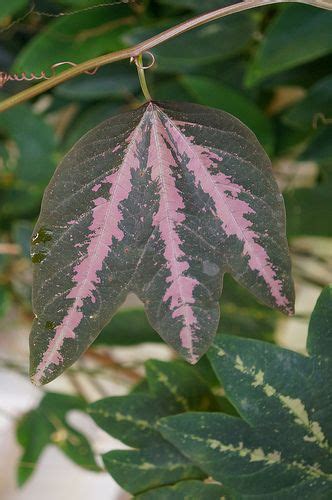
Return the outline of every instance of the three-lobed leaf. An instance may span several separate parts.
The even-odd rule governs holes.
[[[189,362],[194,363],[206,352],[217,329],[219,318],[219,300],[224,272],[229,272],[262,302],[288,313],[293,311],[293,286],[290,274],[290,262],[285,234],[285,218],[283,201],[273,177],[270,162],[253,133],[234,117],[222,111],[191,104],[150,102],[136,110],[110,119],[91,131],[72,149],[58,168],[45,193],[41,212],[32,240],[32,259],[35,264],[34,274],[33,303],[36,316],[31,335],[31,373],[35,383],[44,383],[53,379],[78,358],[91,343],[131,290],[142,300],[153,328]]]

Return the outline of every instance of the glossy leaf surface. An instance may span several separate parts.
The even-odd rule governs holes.
[[[136,110],[110,119],[86,135],[70,152],[58,168],[44,196],[41,214],[32,239],[32,259],[35,264],[34,283],[34,309],[36,314],[31,337],[31,372],[35,383],[44,383],[53,379],[77,359],[90,344],[132,290],[143,301],[150,322],[160,335],[191,363],[195,363],[208,348],[217,328],[219,319],[219,300],[224,272],[229,272],[262,302],[287,313],[293,312],[293,289],[285,230],[284,205],[273,177],[269,160],[252,132],[236,119],[225,112],[192,104],[176,103],[149,103]]]

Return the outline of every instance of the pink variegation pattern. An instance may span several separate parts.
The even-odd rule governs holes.
[[[228,271],[262,301],[287,313],[293,312],[293,287],[290,275],[290,263],[285,235],[283,203],[272,175],[269,161],[253,134],[240,122],[224,112],[187,104],[162,104],[152,102],[133,112],[108,120],[92,131],[71,151],[57,170],[46,193],[33,240],[33,255],[42,256],[35,269],[34,304],[36,316],[31,336],[32,377],[35,383],[44,383],[54,378],[77,359],[93,340],[131,290],[144,301],[149,319],[158,332],[190,362],[195,363],[207,349],[217,328],[219,317],[218,299],[220,295],[223,274]],[[53,238],[39,237],[47,231]]]

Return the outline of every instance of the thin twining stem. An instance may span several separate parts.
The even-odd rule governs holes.
[[[250,9],[267,5],[290,2],[306,4],[325,9],[332,10],[332,0],[248,0],[233,5],[215,10],[198,16],[186,21],[166,30],[155,36],[132,47],[100,56],[84,62],[62,73],[12,96],[0,103],[0,112],[4,111],[16,105],[24,102],[72,78],[85,72],[104,65],[127,59],[135,59],[143,53],[183,33],[212,21],[214,21],[232,14]]]

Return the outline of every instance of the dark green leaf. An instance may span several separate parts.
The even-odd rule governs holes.
[[[269,25],[255,58],[249,70],[247,81],[250,85],[255,84],[266,77],[315,59],[325,55],[332,51],[332,32],[331,28],[332,20],[332,13],[325,10],[310,6],[304,5],[292,5],[283,8],[279,16]]]
[[[94,127],[104,120],[110,117],[119,111],[120,104],[112,102],[110,103],[104,102],[102,103],[96,104],[86,109],[84,109],[76,115],[68,131],[64,141],[64,149],[68,150],[85,134]]]
[[[176,483],[174,486],[168,486],[152,490],[135,496],[135,500],[208,500],[218,500],[226,497],[224,488],[218,484],[211,484],[196,480],[188,480]]]
[[[165,402],[169,413],[178,413],[192,410],[211,411],[220,409],[218,404],[207,384],[199,374],[196,368],[186,364],[181,361],[175,361],[171,363],[154,360],[151,360],[146,363],[146,373],[152,395],[153,394]]]
[[[301,155],[299,159],[306,161],[314,161],[322,165],[332,165],[332,126],[325,126],[320,129],[313,135],[306,148]],[[325,207],[328,208],[328,205]]]
[[[135,493],[183,479],[198,478],[204,477],[200,470],[196,467],[163,439],[155,428],[158,418],[169,414],[173,410],[168,408],[169,401],[163,399],[162,395],[154,396],[139,392],[127,396],[107,398],[90,405],[89,412],[99,426],[113,436],[130,446],[141,449],[128,451],[120,450],[111,451],[103,457],[106,468],[118,483],[129,492]]]
[[[115,315],[110,322],[101,332],[93,344],[116,345],[121,345],[126,346],[138,344],[146,342],[160,343],[162,340],[155,330],[150,326],[143,308],[122,309],[117,313]]]
[[[175,448],[164,441],[163,443],[156,443],[145,449],[137,451],[133,450],[128,451],[122,450],[115,450],[108,453],[103,456],[105,467],[115,480],[127,491],[134,494],[155,488],[159,486],[171,484],[184,479],[199,479],[205,477],[203,473],[182,455]]]
[[[100,68],[93,78],[89,75],[84,75],[57,87],[56,94],[67,99],[84,101],[97,100],[107,97],[111,97],[124,100],[127,96],[139,89],[139,83],[135,67],[129,65],[127,61],[125,63],[112,65],[111,67]]]
[[[332,286],[328,286],[322,292],[317,302],[309,323],[309,332],[307,344],[308,349],[312,356],[322,357],[323,358],[327,356],[331,358],[332,348]]]
[[[39,73],[48,69],[55,63],[63,61],[82,62],[105,53],[124,48],[119,36],[128,30],[127,26],[135,18],[129,19],[132,13],[128,5],[122,4],[109,9],[105,7],[92,10],[88,12],[81,12],[71,16],[64,16],[49,23],[46,29],[31,39],[30,43],[25,46],[18,56],[15,62],[15,70],[20,71]],[[65,65],[63,69],[69,69]]]
[[[188,76],[181,77],[181,82],[195,100],[195,102],[208,106],[219,108],[230,113],[238,118],[250,128],[256,135],[260,142],[270,155],[273,151],[274,139],[271,121],[255,103],[238,91],[224,85],[218,81],[213,79],[200,76]]]
[[[159,72],[167,73],[178,72],[182,73],[191,68],[207,64],[214,61],[227,59],[243,50],[251,38],[255,27],[255,24],[250,16],[245,13],[237,16],[231,16],[221,21],[210,24],[184,34],[155,48],[153,51],[156,58],[156,63],[153,69]],[[149,27],[143,27],[135,28],[124,36],[125,42],[129,45],[137,43],[146,39],[170,27],[170,23],[164,24],[158,23],[157,25]],[[178,19],[173,21],[172,25],[182,20]]]
[[[332,422],[330,416],[332,401],[330,388],[332,348],[331,288],[322,293],[312,317],[308,342],[309,357],[262,342],[225,336],[219,336],[208,354],[212,364],[225,389],[227,395],[243,419],[212,413],[189,413],[162,419],[158,427],[164,436],[189,458],[214,478],[224,484],[237,499],[248,496],[272,499],[328,499],[332,489],[332,463],[331,454]],[[324,334],[324,346],[319,345]]]

